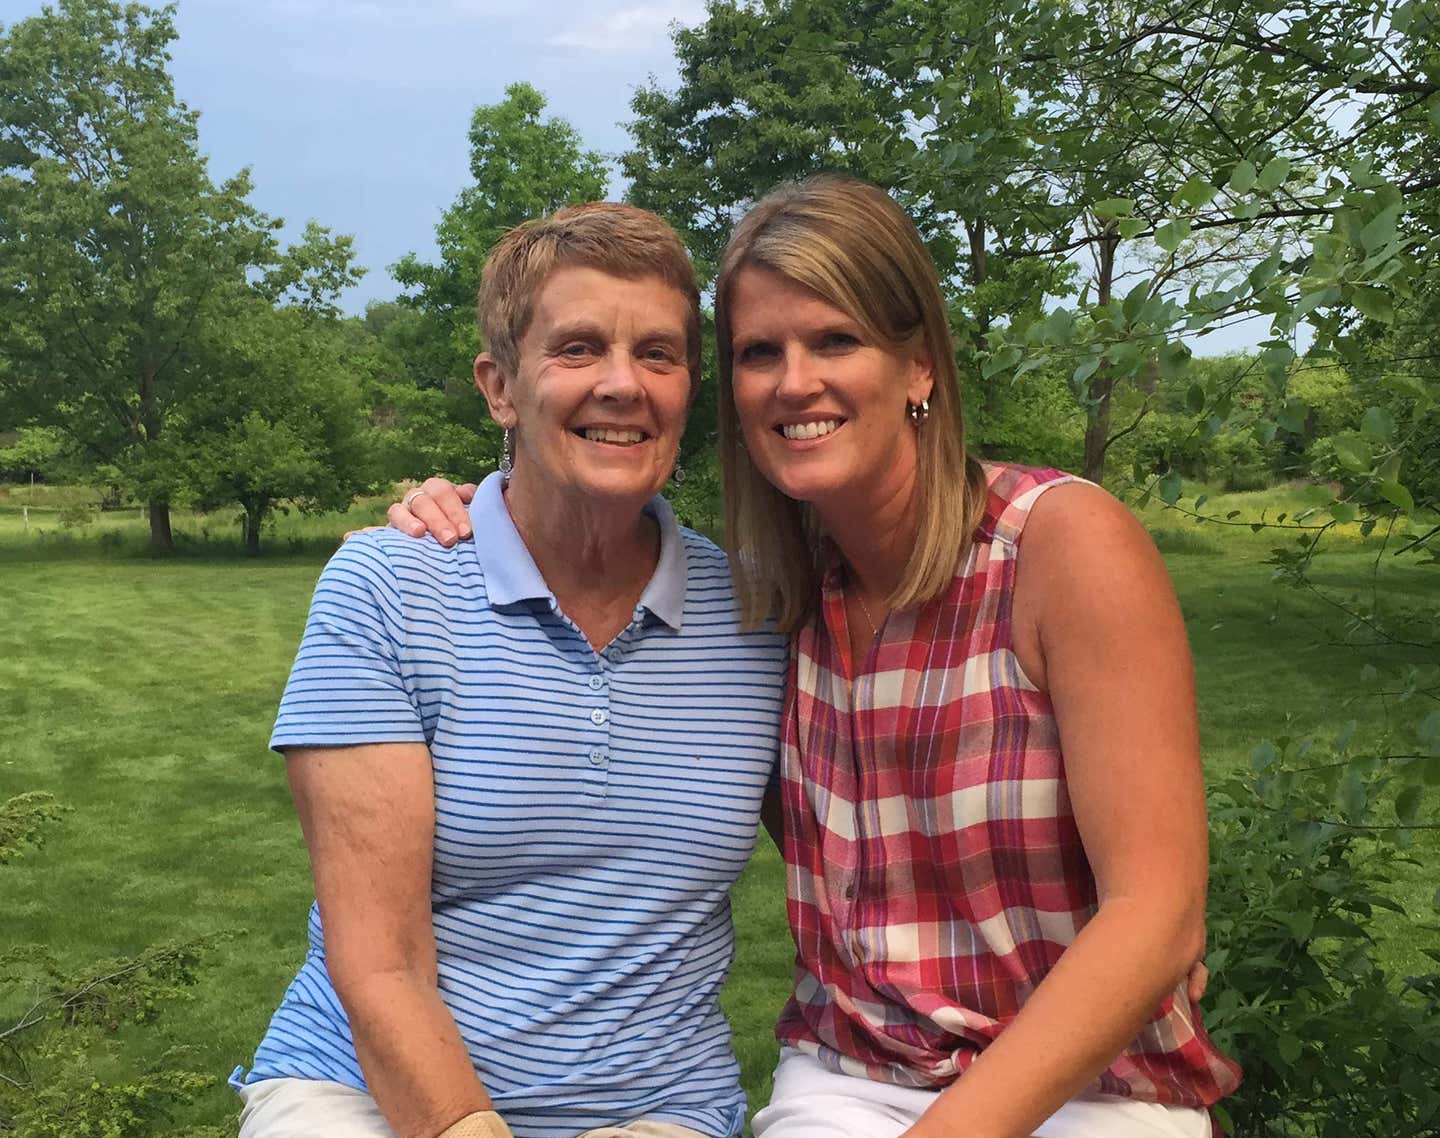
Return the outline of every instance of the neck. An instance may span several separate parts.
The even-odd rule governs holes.
[[[861,500],[815,506],[825,530],[838,547],[846,562],[853,580],[866,596],[879,600],[892,594],[903,576],[919,529],[916,499],[916,471],[913,464],[893,478],[883,481]]]
[[[644,502],[572,501],[545,497],[536,481],[518,473],[505,490],[506,505],[512,520],[548,587],[562,602],[577,595],[601,603],[614,597],[636,595],[653,574],[659,557],[658,529],[654,520],[643,512]]]

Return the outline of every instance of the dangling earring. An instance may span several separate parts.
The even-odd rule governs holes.
[[[683,464],[677,459],[672,472],[671,479],[677,486],[683,484],[687,476]]]
[[[504,430],[502,449],[502,455],[498,467],[503,483],[508,484],[513,472],[513,443],[514,429],[507,426]]]
[[[922,400],[918,403],[908,403],[907,410],[913,426],[918,430],[922,424],[927,421],[930,413],[928,398]]]

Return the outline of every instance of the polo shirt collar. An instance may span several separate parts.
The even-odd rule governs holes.
[[[502,476],[496,471],[482,481],[468,509],[477,556],[486,582],[486,590],[492,604],[503,606],[534,599],[556,601],[512,520],[504,500]],[[654,517],[660,529],[660,553],[655,572],[642,593],[638,605],[678,632],[682,628],[687,571],[687,559],[683,539],[669,504],[658,494],[645,505],[644,511]]]

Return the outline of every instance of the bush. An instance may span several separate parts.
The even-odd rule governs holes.
[[[68,529],[76,529],[92,524],[95,519],[95,514],[91,506],[82,502],[76,502],[64,506],[59,513],[59,520],[62,526]]]
[[[1227,492],[1246,492],[1265,488],[1271,484],[1273,477],[1265,450],[1252,433],[1226,433],[1222,432],[1208,442],[1203,453],[1202,461],[1207,479],[1213,482],[1219,482]]]
[[[223,1130],[187,1124],[177,1117],[215,1077],[183,1069],[184,1053],[173,1052],[163,1067],[137,1071],[126,1055],[125,1031],[152,1028],[167,1003],[186,998],[206,957],[226,935],[151,947],[137,956],[97,962],[78,970],[63,968],[45,948],[25,945],[0,957],[0,1133],[13,1138],[147,1138],[182,1134],[189,1138],[222,1138]],[[36,792],[17,796],[0,805],[0,863],[40,844],[43,829],[62,812],[49,795]]]
[[[1372,814],[1388,780],[1365,759],[1347,759],[1344,739],[1329,747],[1283,741],[1256,747],[1251,775],[1232,777],[1214,790],[1210,798],[1212,848],[1209,964],[1214,977],[1206,1018],[1214,1040],[1246,1068],[1243,1086],[1223,1104],[1227,1129],[1237,1138],[1424,1138],[1440,1134],[1440,976],[1397,977],[1378,960],[1372,922],[1380,910],[1404,914],[1390,894],[1393,870],[1407,859],[1400,843],[1378,839]],[[1431,945],[1426,954],[1440,961],[1440,929],[1417,926]]]
[[[1042,372],[1031,372],[1013,380],[991,379],[989,390],[976,378],[967,375],[963,393],[967,443],[976,453],[995,460],[1078,471],[1083,463],[1084,415],[1063,379]]]

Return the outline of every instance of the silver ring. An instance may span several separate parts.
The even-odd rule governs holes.
[[[427,493],[421,488],[415,488],[408,492],[402,499],[402,505],[409,511],[414,500],[417,496]]]

